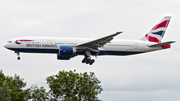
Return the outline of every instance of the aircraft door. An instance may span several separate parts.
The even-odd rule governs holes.
[[[138,43],[134,43],[134,50],[138,50]]]

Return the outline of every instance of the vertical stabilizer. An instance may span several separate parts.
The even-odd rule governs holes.
[[[161,43],[163,37],[167,28],[171,18],[170,16],[165,16],[162,20],[151,29],[143,38],[140,39],[146,41],[147,40],[151,42]]]

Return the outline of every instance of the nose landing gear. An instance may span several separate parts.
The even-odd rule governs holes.
[[[17,60],[20,60],[20,53],[17,51],[14,52],[16,53],[18,57],[17,56]]]

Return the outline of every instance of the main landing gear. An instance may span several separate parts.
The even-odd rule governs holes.
[[[16,53],[18,57],[17,56],[17,60],[20,60],[20,53],[17,51],[14,52]]]
[[[87,51],[86,49],[85,53],[84,57],[85,56],[83,60],[82,59],[82,63],[85,63],[91,65],[96,61],[93,59],[91,59],[90,55],[92,55],[90,51],[88,49]]]
[[[84,63],[92,65],[95,61],[95,60],[90,58],[90,56],[86,57],[85,55],[85,57],[82,61],[82,63]]]

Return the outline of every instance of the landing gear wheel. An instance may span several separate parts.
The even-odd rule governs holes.
[[[88,57],[89,58],[85,57],[82,61],[82,63],[85,63],[91,65],[96,61],[93,59],[92,60]]]
[[[17,60],[20,60],[20,57],[17,57]]]
[[[84,62],[87,64],[90,62],[87,60]]]
[[[93,59],[88,63],[91,65],[96,61]]]
[[[91,63],[91,59],[86,60],[89,62],[87,63]]]
[[[93,59],[92,60],[90,56],[92,55],[90,51],[88,49],[87,51],[86,49],[85,53],[84,57],[85,56],[83,60],[82,59],[82,63],[85,63],[91,65],[96,61]]]
[[[96,60],[92,59],[92,63],[96,62],[94,61]]]
[[[94,62],[90,61],[89,65],[92,65],[93,63]]]
[[[83,58],[82,63],[85,63],[86,60],[84,59]]]

